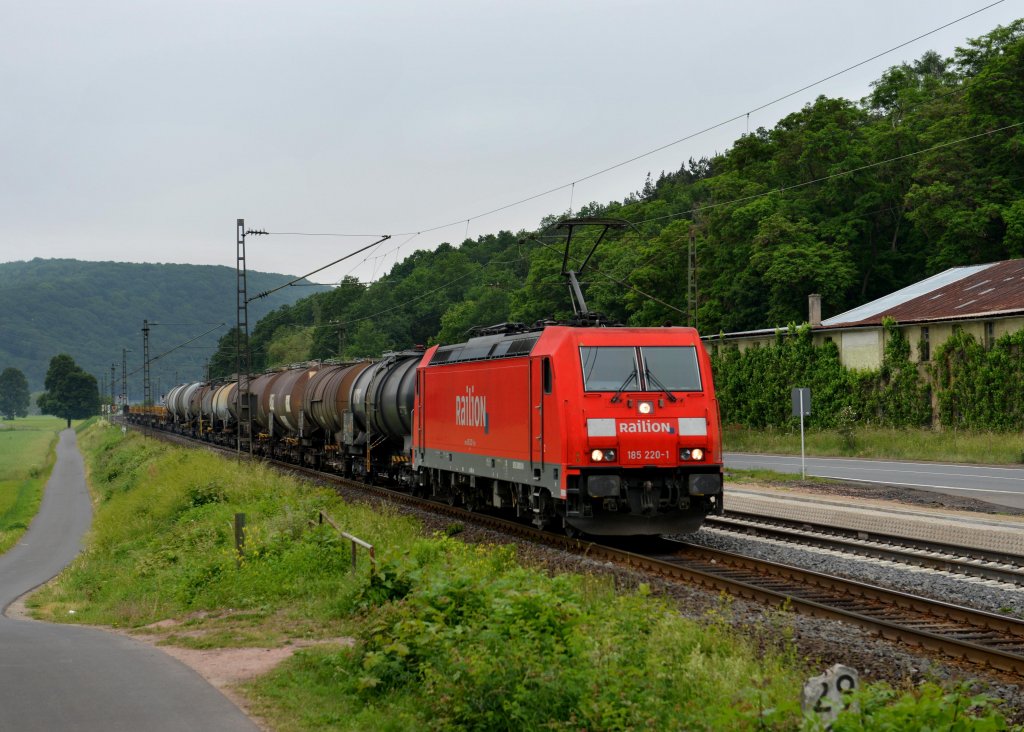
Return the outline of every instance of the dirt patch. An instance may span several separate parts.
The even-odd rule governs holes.
[[[240,684],[268,673],[301,648],[323,645],[352,646],[354,639],[346,637],[316,640],[297,640],[276,648],[239,648],[193,649],[170,645],[158,645],[168,636],[158,633],[140,634],[136,632],[125,634],[161,650],[194,670],[235,704],[263,730],[271,729],[265,720],[254,714],[246,698],[236,690]],[[169,630],[181,623],[169,619],[145,627],[149,630],[160,628]],[[124,632],[114,628],[112,632]]]
[[[351,646],[354,641],[350,638],[335,638],[326,640],[310,641],[298,641],[286,646],[274,648],[245,648],[193,649],[167,645],[157,646],[163,651],[194,669],[210,683],[226,694],[232,686],[265,674],[272,670],[280,663],[290,657],[300,648],[328,644]],[[154,638],[133,636],[149,644],[156,645]]]

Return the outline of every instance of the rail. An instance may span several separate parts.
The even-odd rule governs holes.
[[[422,508],[438,513],[464,519],[529,540],[656,574],[668,580],[685,582],[769,605],[789,607],[802,614],[840,620],[856,625],[887,639],[899,641],[998,669],[1024,675],[1024,621],[869,585],[767,561],[704,548],[687,547],[668,541],[656,555],[637,554],[623,549],[539,531],[533,527],[481,513],[470,512],[403,493],[323,473],[302,466],[267,461],[284,470]],[[325,514],[321,514],[338,532],[372,551],[372,546],[345,533]]]

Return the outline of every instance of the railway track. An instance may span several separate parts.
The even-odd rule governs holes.
[[[292,464],[267,461],[285,470],[310,477],[319,482],[348,487],[528,539],[653,574],[670,581],[685,582],[771,606],[786,607],[809,616],[843,621],[866,629],[886,639],[936,651],[946,655],[1001,670],[1024,675],[1024,621],[764,560],[662,539],[656,551],[637,552],[540,531],[528,525],[419,498],[384,487],[369,485]],[[170,434],[151,430],[147,433],[156,436]],[[176,435],[176,441],[197,442]],[[225,453],[234,454],[233,450],[222,448]],[[197,443],[215,449],[210,443]]]
[[[948,572],[970,577],[1024,586],[1024,557],[1004,554],[977,548],[846,529],[747,513],[727,511],[724,517],[706,517],[705,528],[776,540],[808,547],[819,548]]]

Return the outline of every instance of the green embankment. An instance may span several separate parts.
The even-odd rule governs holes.
[[[386,508],[347,504],[329,491],[303,484],[259,466],[172,447],[98,423],[80,436],[98,504],[89,547],[59,579],[35,595],[28,604],[43,619],[139,627],[170,618],[179,622],[168,642],[194,647],[263,646],[319,640],[325,644],[303,648],[276,670],[242,688],[255,710],[279,730],[541,729],[570,730],[767,730],[822,729],[801,716],[798,699],[806,676],[820,671],[797,658],[784,612],[744,635],[736,634],[727,600],[699,623],[683,619],[667,599],[652,596],[645,586],[624,590],[606,576],[557,575],[519,565],[514,547],[463,544],[454,525],[446,536],[425,536],[419,523]],[[987,701],[933,686],[898,692],[872,684],[861,699],[861,709],[834,729],[863,729],[945,728],[955,718],[959,729],[1006,729]],[[324,508],[343,528],[375,545],[379,571],[371,578],[367,555],[361,550],[358,571],[349,572],[350,545],[313,518]],[[232,520],[237,511],[247,515],[244,557],[235,554]]]
[[[44,487],[54,460],[54,448],[59,431],[64,428],[64,421],[53,417],[35,416],[26,418],[0,422],[0,553],[5,552],[16,543],[25,531],[38,510]]]
[[[855,457],[879,459],[939,461],[957,463],[997,464],[1024,464],[1024,434],[958,431],[954,430],[938,431],[919,429],[859,428],[845,432],[835,430],[805,431],[806,455]],[[728,452],[746,452],[792,454],[800,454],[800,432],[791,430],[726,428],[723,433],[723,447]]]

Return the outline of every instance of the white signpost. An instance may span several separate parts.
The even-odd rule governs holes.
[[[792,408],[792,416],[800,416],[801,446],[801,467],[802,479],[806,479],[805,454],[805,446],[804,417],[811,415],[811,390],[808,388],[793,388],[791,392]]]

